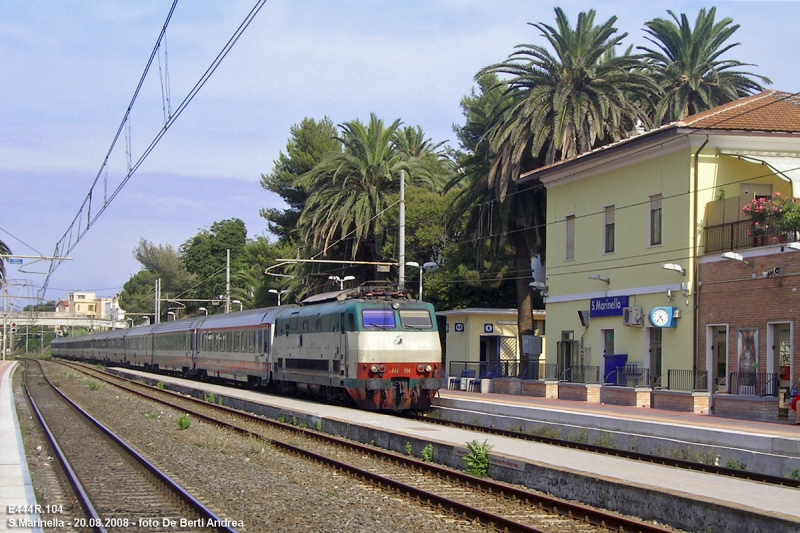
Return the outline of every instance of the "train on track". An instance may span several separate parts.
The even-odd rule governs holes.
[[[442,375],[441,346],[433,308],[430,304],[409,299],[402,293],[379,286],[363,286],[356,289],[314,295],[298,304],[189,318],[127,329],[120,329],[79,336],[55,338],[51,345],[54,356],[101,363],[111,366],[127,366],[155,372],[170,372],[197,379],[219,378],[243,382],[283,393],[308,395],[328,401],[352,401],[360,408],[370,410],[418,410],[430,407],[433,396],[440,387]]]

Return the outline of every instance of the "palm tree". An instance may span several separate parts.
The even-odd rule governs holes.
[[[486,73],[476,79],[480,91],[462,99],[461,105],[466,117],[466,125],[456,129],[462,148],[466,151],[459,159],[459,173],[448,186],[460,188],[453,204],[454,211],[449,220],[451,232],[475,243],[475,254],[478,269],[482,269],[486,253],[497,258],[505,246],[513,249],[514,261],[513,274],[517,299],[519,335],[533,335],[532,308],[533,304],[530,286],[532,253],[541,253],[544,247],[545,191],[542,187],[517,184],[515,180],[508,183],[501,200],[497,188],[490,184],[491,170],[496,159],[491,149],[487,134],[504,115],[509,104],[504,98],[507,89],[494,73]]]
[[[657,18],[647,22],[645,32],[651,36],[647,38],[656,48],[640,47],[647,62],[664,95],[655,110],[655,120],[657,124],[679,120],[685,117],[764,90],[760,82],[770,84],[771,80],[766,77],[734,69],[744,66],[756,66],[735,60],[721,60],[720,56],[741,43],[724,44],[740,26],[727,17],[715,23],[716,7],[707,11],[704,7],[699,13],[692,29],[685,14],[680,14],[680,20],[671,10],[667,11],[673,20]]]
[[[357,120],[340,125],[344,133],[339,139],[344,150],[328,154],[311,170],[297,181],[310,193],[298,223],[304,241],[326,254],[335,242],[353,237],[354,243],[351,248],[351,257],[374,261],[380,259],[375,239],[386,229],[380,214],[389,207],[391,198],[399,189],[400,170],[405,170],[411,183],[432,186],[432,177],[422,158],[406,156],[397,142],[397,134],[401,124],[399,118],[386,128],[383,122],[372,113],[368,126]]]
[[[0,258],[0,288],[4,284],[6,280],[5,261],[3,258]],[[10,255],[11,251],[9,247],[0,239],[0,255]]]
[[[504,197],[509,183],[517,179],[521,172],[562,159],[572,158],[595,147],[600,141],[613,141],[624,137],[636,120],[648,121],[646,110],[634,104],[658,90],[653,81],[642,71],[640,58],[632,54],[616,55],[614,49],[628,33],[616,35],[616,17],[612,17],[602,24],[595,25],[595,10],[579,14],[577,24],[573,29],[561,8],[555,8],[556,27],[541,23],[532,24],[551,45],[553,52],[541,45],[523,44],[504,62],[486,67],[477,76],[489,73],[511,76],[504,80],[507,87],[504,97],[505,111],[489,132],[492,148],[497,155],[490,172],[489,184],[497,189],[499,198]]]

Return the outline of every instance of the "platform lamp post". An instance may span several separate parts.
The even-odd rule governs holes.
[[[170,316],[172,316],[172,320],[174,321],[176,320],[176,316],[174,311],[168,311],[167,314],[168,318]]]
[[[243,309],[243,306],[241,301],[237,299],[231,301],[231,304],[237,304],[239,305],[239,309],[240,313]]]
[[[199,311],[203,312],[206,316],[208,315],[208,311],[207,308],[203,307],[199,307],[198,310]]]
[[[343,290],[343,286],[345,281],[355,280],[355,277],[351,275],[345,276],[342,279],[338,276],[333,275],[328,277],[329,280],[337,281],[340,287],[340,290]]]
[[[419,262],[409,261],[404,265],[419,269],[419,301],[423,301],[423,271],[433,270],[439,267],[438,263],[431,261],[432,262],[427,262],[420,266]]]
[[[277,295],[277,305],[280,306],[281,304],[281,295],[287,294],[290,291],[286,290],[280,290],[280,291],[276,289],[269,289],[268,292]]]

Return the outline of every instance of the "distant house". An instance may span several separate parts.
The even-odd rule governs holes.
[[[548,362],[557,365],[561,378],[594,376],[600,383],[617,384],[621,372],[637,371],[653,388],[729,394],[756,394],[777,400],[779,387],[800,376],[800,359],[796,353],[800,335],[795,324],[800,302],[800,256],[783,243],[800,237],[797,230],[777,235],[773,224],[767,235],[742,208],[753,200],[779,194],[784,198],[800,198],[800,98],[788,93],[766,91],[522,175],[520,182],[539,181],[547,188],[547,312],[550,332],[546,350]],[[766,409],[778,413],[776,404]]]

